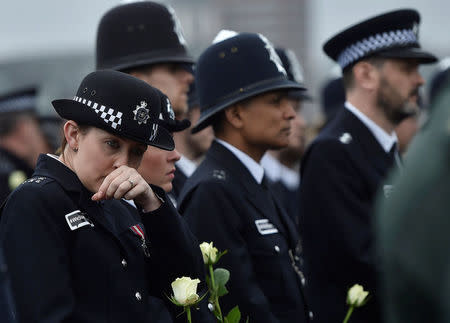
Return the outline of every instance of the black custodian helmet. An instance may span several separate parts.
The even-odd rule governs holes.
[[[163,4],[147,1],[139,1],[117,6],[105,13],[101,20],[97,30],[96,61],[96,69],[108,69],[121,70],[157,63],[173,62],[190,64],[194,62],[193,58],[188,54],[185,41],[180,24],[172,8]]]
[[[196,133],[211,124],[212,117],[227,107],[244,99],[273,90],[282,89],[290,90],[305,89],[302,85],[296,82],[290,81],[280,59],[272,45],[264,35],[253,33],[240,33],[212,45],[203,52],[196,65],[195,85],[201,109],[201,114],[199,120],[191,132]]]

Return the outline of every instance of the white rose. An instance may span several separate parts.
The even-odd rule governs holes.
[[[370,292],[364,291],[364,290],[362,286],[358,284],[356,284],[350,288],[347,295],[347,303],[356,307],[359,307],[363,305],[365,300],[369,293]]]
[[[213,264],[216,262],[218,250],[217,248],[213,247],[213,242],[207,243],[208,242],[204,242],[200,244],[200,248],[203,256],[204,263],[207,264]]]
[[[197,294],[197,286],[201,281],[198,279],[192,279],[189,277],[182,277],[178,278],[171,284],[174,295],[174,299],[181,305],[185,306],[194,304],[200,298]]]

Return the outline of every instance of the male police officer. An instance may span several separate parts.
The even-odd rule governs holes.
[[[0,205],[9,193],[25,180],[31,176],[37,159],[40,153],[48,153],[50,149],[44,136],[40,128],[36,113],[36,88],[27,88],[8,93],[0,97]]]
[[[346,292],[353,284],[360,283],[370,292],[371,298],[365,306],[353,313],[352,322],[380,322],[379,304],[376,279],[378,266],[373,251],[373,239],[371,211],[375,192],[381,185],[387,197],[393,186],[382,182],[389,167],[401,163],[396,148],[395,125],[417,110],[418,89],[424,82],[418,71],[418,64],[435,62],[436,57],[419,49],[417,32],[420,16],[415,10],[397,10],[370,19],[353,26],[331,38],[324,46],[324,50],[329,57],[338,62],[342,69],[347,102],[333,121],[325,128],[308,149],[302,162],[302,185],[300,191],[300,227],[304,250],[305,268],[309,283],[307,290],[311,300],[316,322],[338,322],[343,320],[346,310]]]
[[[241,33],[219,41],[209,47],[199,58],[196,71],[196,82],[201,109],[201,116],[193,131],[198,131],[212,124],[216,138],[202,163],[186,182],[179,198],[179,209],[200,241],[213,241],[219,250],[230,251],[220,261],[222,266],[230,270],[229,294],[224,296],[221,302],[226,312],[238,304],[244,318],[248,316],[251,322],[265,323],[284,322],[307,322],[309,318],[302,289],[303,276],[298,267],[299,238],[292,221],[273,198],[263,178],[265,172],[259,163],[266,150],[285,147],[288,143],[290,124],[296,113],[288,98],[288,91],[302,89],[300,84],[287,80],[286,73],[275,50],[266,38],[259,34]]]
[[[104,14],[100,22],[97,33],[97,42],[96,61],[97,69],[113,69],[128,73],[140,79],[157,88],[167,95],[171,103],[170,111],[160,116],[161,120],[173,134],[176,143],[184,140],[185,132],[180,132],[189,127],[190,123],[186,120],[171,122],[175,119],[184,119],[188,110],[188,96],[189,86],[193,82],[192,65],[194,61],[187,51],[186,44],[179,21],[172,7],[150,1],[141,1],[119,5],[113,8]],[[150,163],[151,148],[145,154],[139,170],[142,176],[150,183],[155,183],[146,169]],[[174,163],[179,157],[178,151],[167,152],[167,159]]]

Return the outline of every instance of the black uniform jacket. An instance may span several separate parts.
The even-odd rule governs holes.
[[[178,167],[175,164],[175,169],[174,178],[172,182],[173,189],[170,193],[170,196],[171,194],[176,201],[187,179],[187,177],[183,171]]]
[[[58,161],[48,155],[40,155],[34,176],[17,188],[9,198],[2,212],[0,228],[0,235],[10,273],[13,292],[20,322],[152,322],[148,301],[150,294],[164,298],[171,293],[170,283],[177,277],[188,276],[193,278],[202,275],[203,265],[198,243],[170,202],[164,202],[160,208],[150,213],[134,213],[120,201],[92,202],[92,194],[84,188],[75,173]],[[145,232],[145,241],[129,228],[138,224]],[[74,218],[66,215],[78,210],[82,211]],[[167,306],[177,314],[183,309]],[[164,197],[163,190],[154,189],[158,195]],[[145,256],[143,243],[148,249],[149,257]]]
[[[19,171],[27,178],[31,177],[33,173],[33,169],[23,160],[19,158],[9,151],[2,148],[0,148],[0,206],[12,190],[9,183],[10,177],[14,172]]]
[[[279,205],[275,205],[265,189],[257,183],[245,166],[226,147],[214,141],[202,163],[186,182],[179,199],[179,209],[200,241],[213,242],[217,249],[230,251],[220,261],[217,266],[230,270],[229,294],[220,299],[226,313],[232,306],[239,305],[243,318],[249,316],[250,322],[266,323],[281,322],[307,322],[307,310],[304,301],[300,277],[298,273],[298,253],[299,237],[291,220],[286,214],[281,212]]]
[[[376,192],[382,184],[387,192],[391,187],[386,183],[382,183],[388,170],[395,160],[386,153],[367,127],[350,111],[344,108],[333,121],[323,130],[308,149],[302,161],[301,174],[302,182],[300,188],[300,232],[302,237],[306,276],[309,282],[307,291],[315,317],[314,321],[323,323],[342,322],[347,310],[346,300],[347,290],[356,283],[363,285],[364,289],[370,291],[370,300],[365,306],[356,310],[351,318],[351,322],[380,322],[376,280],[378,268],[378,263],[374,254],[374,240],[372,218],[372,209]]]

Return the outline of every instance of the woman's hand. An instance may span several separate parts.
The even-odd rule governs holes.
[[[158,209],[162,203],[160,199],[155,194],[148,183],[141,176],[136,169],[123,165],[111,172],[103,181],[97,193],[92,196],[92,200],[96,201],[112,199],[119,199],[124,198],[128,200],[134,200],[137,206],[141,207],[145,212],[149,212]]]

